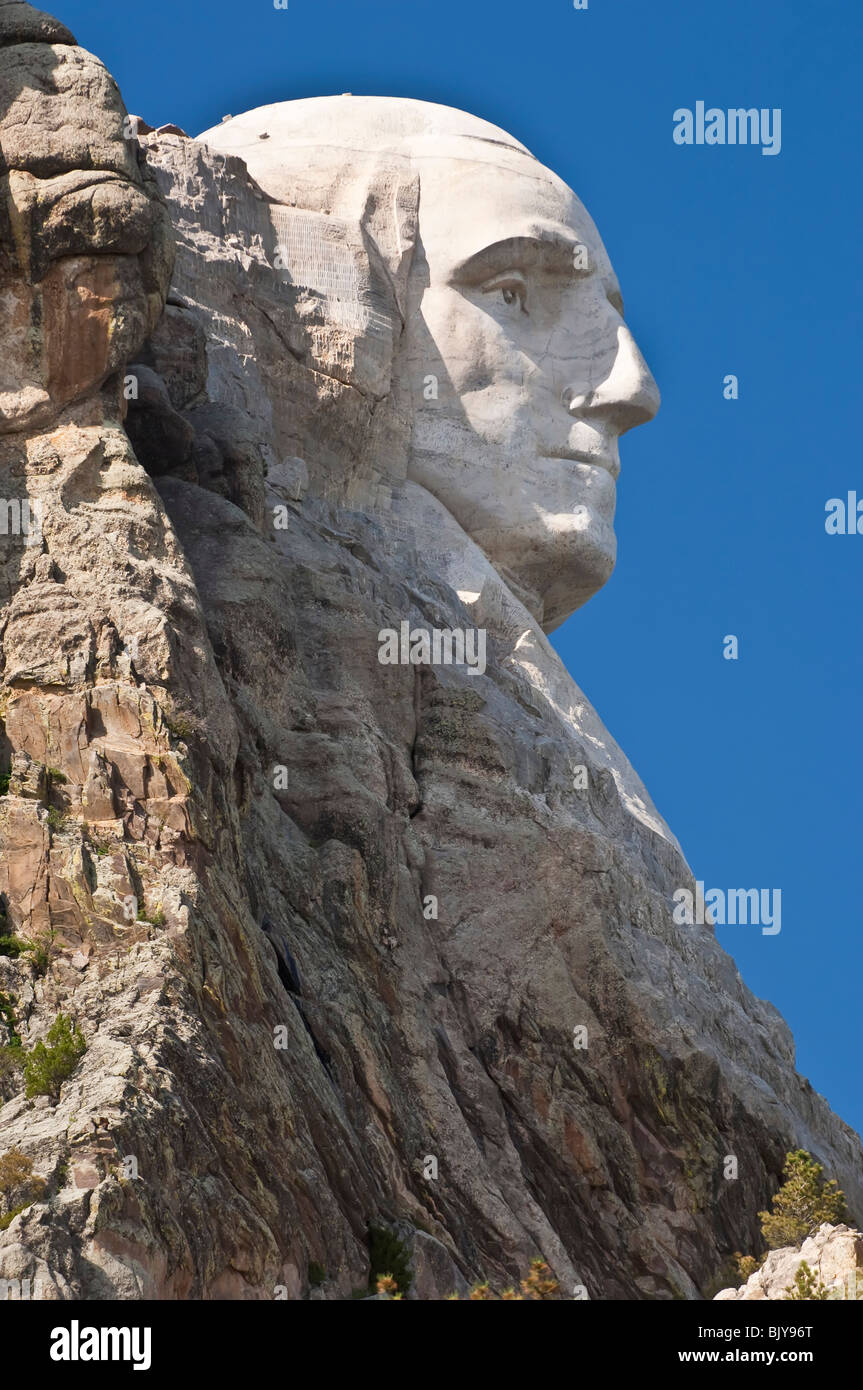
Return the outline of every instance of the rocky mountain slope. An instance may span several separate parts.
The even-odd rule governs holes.
[[[4,498],[41,504],[39,529],[0,542],[0,838],[3,934],[43,947],[0,956],[4,1038],[27,1053],[63,1012],[81,1029],[87,1051],[55,1093],[30,1095],[12,1046],[3,1055],[0,1151],[23,1150],[47,1186],[0,1234],[0,1277],[39,1280],[46,1298],[344,1298],[369,1278],[369,1229],[395,1231],[413,1263],[413,1296],[437,1298],[479,1276],[511,1281],[540,1253],[565,1287],[599,1298],[699,1298],[731,1251],[750,1248],[790,1147],[811,1150],[863,1214],[861,1142],[795,1071],[793,1041],[777,1011],[748,992],[710,928],[675,925],[670,895],[693,877],[642,785],[527,614],[491,588],[470,612],[447,579],[433,537],[448,524],[430,502],[425,538],[400,522],[408,425],[398,359],[400,267],[385,241],[366,258],[338,226],[323,236],[359,266],[364,320],[340,318],[324,291],[292,281],[277,257],[286,213],[234,157],[128,118],[114,83],[61,25],[15,0],[0,0],[0,276],[2,280],[0,463]],[[490,639],[486,671],[379,664],[381,628],[472,626],[479,612]],[[413,209],[406,197],[397,213],[407,242]]]

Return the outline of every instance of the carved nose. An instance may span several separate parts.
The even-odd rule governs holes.
[[[581,416],[600,414],[614,426],[619,435],[640,424],[647,423],[656,415],[660,404],[659,389],[640,351],[627,327],[621,323],[617,330],[617,349],[611,371],[596,389],[585,393],[569,387],[563,392],[563,402],[570,414]]]

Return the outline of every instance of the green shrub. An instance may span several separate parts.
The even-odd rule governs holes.
[[[794,1283],[786,1287],[784,1291],[784,1301],[826,1301],[829,1297],[828,1291],[819,1275],[817,1279],[807,1262],[802,1261],[796,1272]]]
[[[113,851],[114,845],[110,839],[106,839],[94,831],[91,826],[84,827],[84,834],[87,847],[91,854],[94,854],[99,857],[104,857]]]
[[[26,1202],[12,1209],[6,1214],[0,1218],[0,1231],[5,1231],[11,1224],[15,1217],[27,1209],[32,1203]]]
[[[25,1054],[19,1043],[0,1047],[0,1084],[10,1078],[22,1068]]]
[[[68,816],[55,807],[49,807],[47,815],[47,822],[50,829],[55,832],[59,832],[65,829],[68,823]]]
[[[319,1263],[314,1261],[310,1261],[308,1267],[308,1281],[311,1287],[319,1287],[325,1283],[326,1279],[326,1272],[323,1266]]]
[[[15,1147],[5,1152],[0,1158],[0,1195],[6,1197],[31,1180],[33,1165],[32,1160]]]
[[[57,784],[59,785],[66,784],[68,780],[64,773],[56,768],[50,767],[46,769],[46,774],[48,785]]]
[[[773,1213],[759,1212],[763,1236],[770,1249],[799,1245],[819,1228],[824,1222],[834,1225],[846,1219],[845,1197],[835,1181],[825,1182],[822,1167],[803,1149],[787,1153],[783,1174],[785,1181],[772,1199]]]
[[[0,955],[15,959],[24,951],[27,949],[27,943],[17,937],[3,934],[0,938]]]
[[[11,773],[0,773],[0,796],[4,796],[8,794],[11,777]]]
[[[186,713],[175,711],[169,713],[162,711],[162,720],[169,733],[178,740],[186,740],[196,733],[197,727],[193,718]]]
[[[6,993],[0,991],[0,1018],[5,1025],[9,1033],[9,1049],[21,1049],[21,1039],[16,1029],[16,1021],[14,1012],[13,1001]]]
[[[0,1230],[6,1230],[15,1217],[43,1196],[47,1185],[44,1178],[33,1174],[33,1162],[18,1149],[11,1149],[0,1156],[0,1197],[4,1206],[10,1203],[10,1208],[0,1219]]]
[[[163,906],[160,904],[153,909],[149,909],[142,905],[138,910],[137,915],[137,921],[145,922],[158,927],[163,927],[166,922],[166,918]]]
[[[533,1258],[527,1275],[520,1281],[518,1289],[512,1284],[498,1292],[492,1288],[488,1280],[483,1280],[473,1285],[467,1296],[467,1301],[559,1301],[561,1297],[560,1285],[546,1261],[541,1258]],[[446,1301],[462,1301],[458,1291],[448,1295]]]
[[[56,929],[50,928],[35,940],[22,942],[24,951],[29,955],[39,977],[44,976],[47,972],[54,954],[54,944],[57,934]]]
[[[739,1278],[741,1284],[748,1282],[748,1280],[761,1266],[763,1262],[752,1256],[736,1255],[737,1265],[737,1271]]]
[[[42,1094],[58,1097],[63,1083],[72,1073],[86,1050],[86,1042],[80,1030],[72,1025],[68,1017],[59,1012],[47,1035],[47,1045],[40,1040],[24,1058],[24,1073],[27,1099]]]
[[[399,1291],[404,1294],[410,1289],[413,1279],[409,1264],[409,1250],[394,1232],[385,1228],[369,1226],[367,1235],[370,1263],[369,1287],[376,1290],[378,1279],[386,1277],[395,1280]]]

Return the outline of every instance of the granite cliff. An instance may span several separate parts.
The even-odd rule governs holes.
[[[701,1298],[731,1251],[750,1249],[789,1148],[811,1150],[863,1216],[861,1141],[795,1071],[793,1039],[778,1012],[749,992],[709,927],[674,923],[671,894],[693,876],[638,777],[559,662],[526,595],[504,580],[440,499],[408,474],[413,396],[429,374],[421,353],[401,351],[419,242],[417,186],[399,164],[376,167],[354,212],[298,174],[295,201],[248,158],[129,117],[109,75],[58,22],[15,0],[0,0],[0,492],[32,520],[0,536],[0,884],[3,909],[0,1150],[26,1153],[46,1187],[0,1234],[0,1277],[39,1280],[45,1298],[344,1298],[369,1278],[369,1229],[392,1229],[411,1255],[414,1297],[438,1298],[480,1276],[510,1280],[541,1254],[565,1287],[598,1298]],[[380,633],[414,629],[486,632],[486,669],[379,661]],[[19,1061],[63,1013],[81,1030],[87,1050],[55,1091],[28,1095]],[[268,113],[251,113],[256,140],[273,139]]]

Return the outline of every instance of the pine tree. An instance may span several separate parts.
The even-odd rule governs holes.
[[[802,1261],[796,1272],[794,1283],[784,1289],[785,1301],[827,1301],[830,1296],[827,1288],[820,1277],[817,1278],[806,1261]]]
[[[800,1244],[817,1230],[822,1223],[837,1224],[846,1218],[845,1198],[835,1181],[824,1182],[822,1167],[803,1149],[787,1153],[783,1174],[785,1181],[772,1199],[773,1213],[759,1212],[762,1233],[769,1248],[773,1249]]]
[[[57,1098],[63,1082],[70,1076],[86,1049],[86,1043],[82,1034],[66,1015],[59,1013],[47,1034],[47,1045],[40,1040],[25,1057],[23,1064],[27,1099],[42,1093]]]

